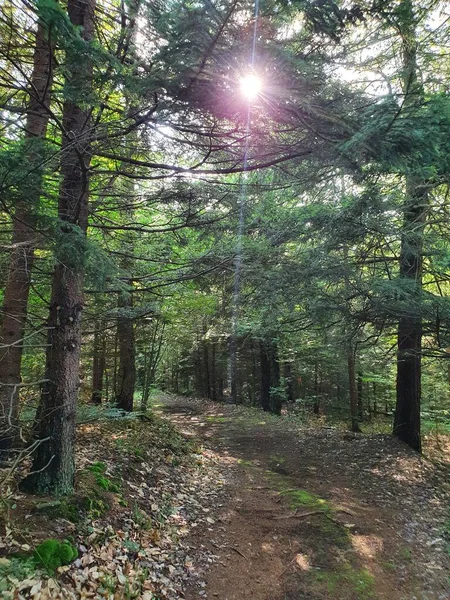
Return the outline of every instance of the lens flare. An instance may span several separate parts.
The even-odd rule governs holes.
[[[260,78],[254,74],[250,73],[240,78],[240,89],[242,94],[247,100],[252,101],[256,99],[261,91],[262,87],[262,82]]]

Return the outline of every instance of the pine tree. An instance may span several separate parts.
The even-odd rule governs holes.
[[[75,468],[74,455],[76,408],[79,385],[79,367],[81,344],[81,316],[84,304],[83,291],[83,252],[87,227],[91,149],[90,108],[87,102],[91,94],[92,84],[92,62],[89,55],[89,43],[94,39],[94,18],[95,0],[69,0],[67,9],[70,21],[74,28],[74,40],[66,49],[66,98],[63,110],[63,128],[64,136],[61,154],[61,170],[62,178],[59,197],[57,242],[58,246],[57,257],[58,261],[53,274],[48,327],[49,331],[46,357],[45,380],[42,391],[37,434],[40,443],[33,458],[32,472],[22,483],[22,488],[40,493],[47,493],[58,496],[70,493],[73,489]],[[79,56],[80,49],[84,50],[84,56]]]

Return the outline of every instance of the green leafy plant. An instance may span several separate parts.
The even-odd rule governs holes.
[[[8,558],[0,558],[0,594],[9,590],[13,581],[22,581],[32,576],[37,571],[36,563],[33,557],[26,557],[12,556]]]

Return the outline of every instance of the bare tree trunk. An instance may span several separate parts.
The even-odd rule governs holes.
[[[72,493],[75,473],[74,452],[77,395],[79,387],[79,364],[81,345],[81,316],[83,305],[83,269],[76,252],[74,257],[63,250],[69,246],[83,247],[87,224],[89,188],[90,140],[88,114],[71,99],[66,99],[63,110],[63,131],[71,133],[63,138],[61,161],[62,180],[60,189],[58,214],[60,219],[59,234],[61,238],[58,252],[64,252],[54,271],[50,304],[48,348],[46,358],[45,381],[42,392],[40,418],[38,425],[38,436],[41,441],[33,457],[32,474],[22,481],[22,489],[53,495],[63,495]],[[75,89],[87,97],[91,84],[92,66],[88,60],[81,61],[75,50],[68,49],[66,53],[67,79],[71,89]],[[85,41],[93,40],[95,0],[68,0],[68,12],[71,23],[79,29]]]
[[[114,354],[112,380],[112,398],[116,398],[117,394],[118,374],[118,327],[116,327],[114,337]]]
[[[319,415],[320,413],[320,400],[319,377],[319,365],[317,360],[316,359],[314,370],[314,403],[313,410],[314,414]]]
[[[217,401],[217,384],[216,361],[216,342],[212,339],[211,348],[211,398],[213,402]]]
[[[27,309],[34,255],[35,236],[33,212],[39,202],[42,185],[42,165],[45,154],[43,140],[46,134],[49,117],[50,96],[53,77],[53,45],[46,24],[40,19],[37,27],[28,105],[26,111],[24,164],[30,168],[30,173],[17,188],[12,226],[13,230],[8,276],[5,284],[0,335],[0,450],[7,450],[11,448],[18,433],[19,387],[21,380],[21,364],[27,315]]]
[[[272,413],[279,415],[281,414],[282,404],[282,395],[280,387],[280,366],[278,358],[278,347],[276,341],[271,341],[270,344],[270,394],[270,409]]]
[[[238,341],[237,336],[234,332],[230,339],[230,394],[232,403],[237,404],[239,399],[238,396]]]
[[[355,353],[353,345],[349,342],[348,346],[347,357],[350,401],[351,423],[351,431],[356,432],[360,432],[360,429],[358,419],[358,395],[356,378],[355,359]]]
[[[261,376],[260,385],[260,400],[261,406],[264,411],[270,411],[270,360],[268,350],[265,343],[262,339],[260,342],[260,378]]]
[[[396,399],[396,406],[393,430],[394,434],[414,449],[421,451],[420,418],[421,382],[422,320],[420,306],[420,300],[422,284],[423,246],[423,238],[428,208],[429,189],[424,180],[411,173],[406,176],[406,193],[403,212],[403,220],[399,269],[400,278],[409,283],[410,287],[412,310],[399,319],[398,332]],[[401,5],[402,13],[401,34],[403,49],[403,84],[405,97],[402,109],[407,113],[413,112],[424,103],[424,90],[418,74],[417,57],[417,43],[414,12],[412,0],[402,0]]]
[[[93,349],[93,365],[92,388],[91,402],[94,404],[101,404],[103,392],[103,381],[105,369],[106,339],[101,333],[98,323],[95,327]]]
[[[286,399],[289,404],[293,404],[295,399],[294,396],[294,390],[292,370],[292,364],[289,362],[284,362],[284,375],[286,395]]]
[[[210,371],[209,364],[209,352],[207,340],[205,339],[206,331],[205,327],[203,338],[201,343],[203,352],[203,388],[204,386],[203,393],[204,397],[210,399],[211,397]]]
[[[364,411],[363,388],[363,384],[362,373],[358,371],[357,380],[357,384],[358,406],[358,418],[360,422],[362,422],[364,418]]]
[[[134,325],[134,321],[130,314],[133,307],[133,299],[131,293],[122,293],[119,298],[119,313],[117,330],[118,334],[119,364],[116,400],[118,407],[128,412],[133,412],[134,393],[136,381],[135,346]]]

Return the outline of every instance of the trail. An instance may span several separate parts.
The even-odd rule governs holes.
[[[447,517],[449,493],[448,474],[440,467],[420,457],[389,436],[349,436],[331,428],[303,429],[285,419],[280,420],[255,410],[164,395],[160,410],[183,431],[196,436],[224,462],[229,482],[223,494],[222,505],[212,519],[189,540],[206,586],[193,585],[185,592],[188,600],[203,598],[226,600],[370,600],[450,600]],[[213,564],[200,562],[205,549],[216,555]]]

